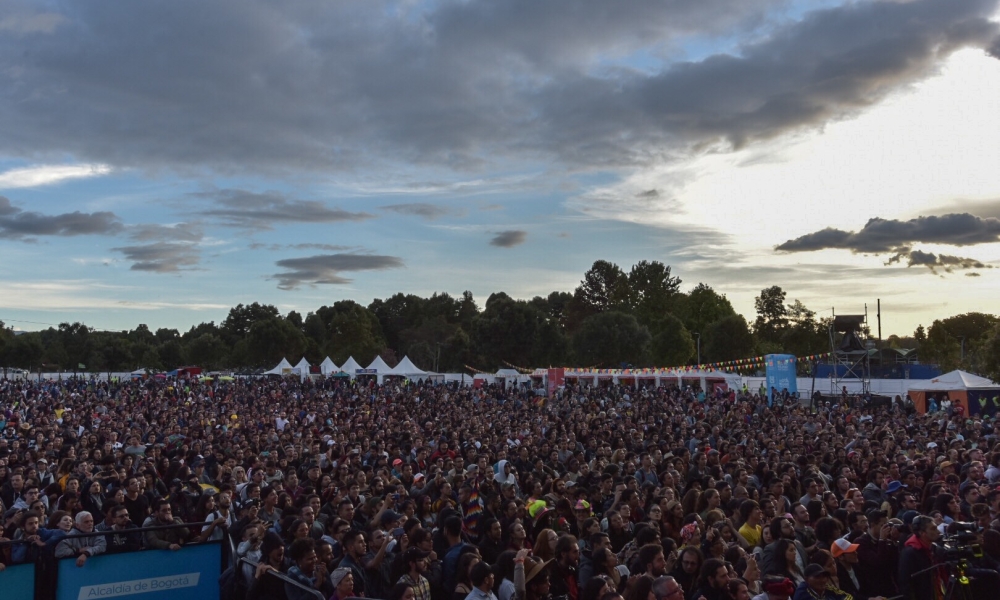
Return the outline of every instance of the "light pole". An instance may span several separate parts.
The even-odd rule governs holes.
[[[700,356],[700,333],[696,333],[695,335],[697,336],[696,342],[697,352],[697,363],[700,367],[701,363]]]

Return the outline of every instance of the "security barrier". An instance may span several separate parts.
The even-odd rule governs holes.
[[[77,566],[75,557],[59,560],[47,556],[34,563],[13,565],[0,572],[0,597],[4,600],[92,600],[117,599],[164,600],[182,597],[186,600],[220,600],[219,580],[222,557],[222,541],[188,544],[175,551],[151,549],[125,553],[103,554],[88,558],[83,566]],[[128,530],[130,534],[140,534],[148,530],[203,525],[199,523],[134,529]],[[113,535],[121,532],[95,532],[86,536]],[[3,545],[22,543],[14,540]]]
[[[19,565],[8,566],[4,571],[0,572],[0,595],[5,599],[9,598],[12,600],[31,600],[34,596],[35,574],[35,565],[31,563]]]
[[[182,597],[186,600],[219,600],[219,571],[221,544],[217,542],[182,547],[180,550],[147,550],[125,554],[99,555],[88,559],[83,567],[77,567],[72,559],[60,560],[59,565],[55,600],[97,600],[107,598],[158,600]]]

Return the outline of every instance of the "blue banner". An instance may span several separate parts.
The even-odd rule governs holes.
[[[780,393],[786,389],[792,396],[797,396],[796,362],[796,357],[792,355],[778,354],[765,355],[766,374],[768,402],[769,406],[773,404],[773,392]]]
[[[34,597],[35,571],[35,567],[33,563],[9,566],[0,573],[0,588],[4,599],[17,600],[32,600]]]
[[[161,550],[148,550],[123,554],[101,555],[89,558],[83,567],[77,567],[74,560],[60,560],[55,600],[102,600],[108,598],[135,598],[143,600],[170,600],[182,597],[186,600],[218,600],[221,557],[221,546],[218,542],[184,547],[179,551]]]

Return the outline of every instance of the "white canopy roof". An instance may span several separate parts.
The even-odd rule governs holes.
[[[339,367],[339,371],[348,373],[353,376],[357,370],[362,368],[360,364],[351,356],[344,363],[344,364]]]
[[[303,357],[297,364],[293,367],[301,373],[305,373],[308,374],[310,366],[311,366],[309,362]]]
[[[338,371],[339,367],[327,356],[324,360],[320,365],[321,373],[325,375]]]
[[[511,378],[518,378],[521,374],[517,370],[513,369],[499,369],[494,376],[498,377]]]
[[[380,356],[376,356],[376,357],[372,362],[366,369],[370,370],[374,369],[378,375],[384,375],[391,374],[392,370],[385,362]]]
[[[974,389],[1000,389],[1000,385],[995,384],[992,380],[963,371],[956,370],[932,379],[919,382],[914,382],[909,389],[917,391],[944,391]]]
[[[270,370],[265,372],[264,375],[269,375],[273,374],[280,375],[284,374],[287,370],[291,370],[292,366],[284,357],[279,364]]]
[[[402,360],[391,370],[389,374],[394,375],[410,377],[418,377],[427,375],[427,372],[420,369],[414,365],[408,356],[404,356]]]

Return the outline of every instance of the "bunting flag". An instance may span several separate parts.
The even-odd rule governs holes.
[[[514,365],[506,361],[500,361],[505,365],[518,371],[523,374],[530,374],[534,373],[535,369],[530,369]]]
[[[602,369],[591,367],[580,368],[564,367],[569,372],[573,372],[577,374],[626,376],[645,375],[680,375],[702,371],[746,371],[759,369],[767,366],[765,356],[758,356],[718,362],[658,368]],[[773,361],[778,365],[793,364],[800,360],[811,362],[829,357],[831,353],[822,353]]]

